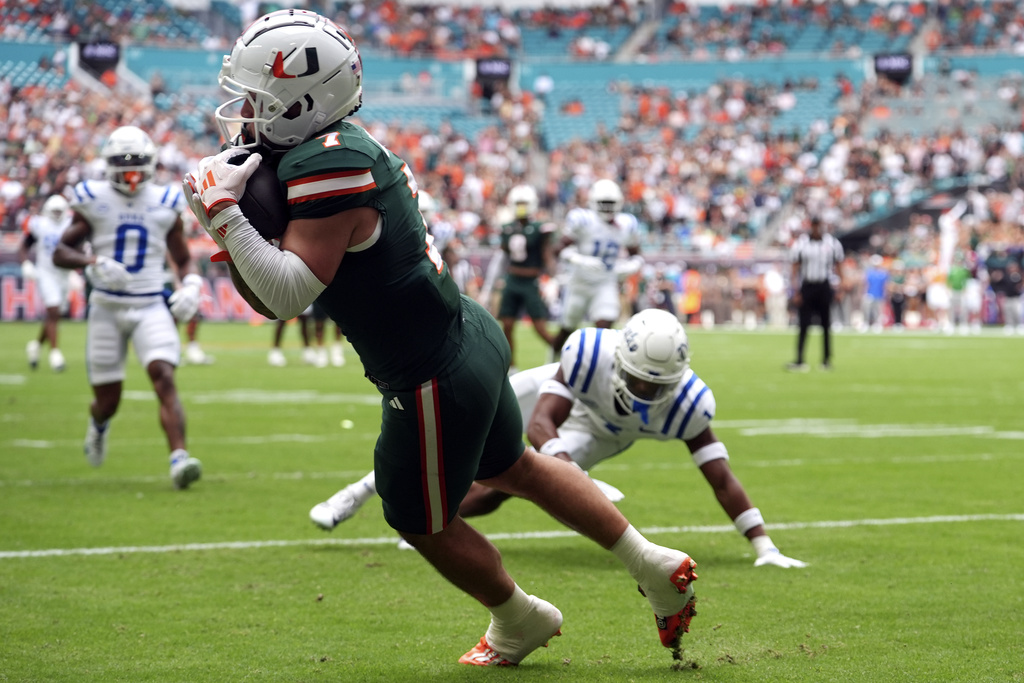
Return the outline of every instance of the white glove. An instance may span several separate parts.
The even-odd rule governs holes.
[[[579,253],[577,248],[571,246],[564,249],[560,256],[570,264],[587,269],[600,271],[607,270],[605,263],[599,258],[595,256],[590,256]]]
[[[182,182],[182,191],[191,211],[201,226],[209,233],[210,227],[211,220],[206,212],[205,208],[199,195],[199,183],[196,175],[196,171],[191,171],[184,176]]]
[[[592,477],[591,478],[593,482],[606,497],[611,502],[615,503],[624,499],[624,494],[617,488],[607,483]]]
[[[639,271],[644,266],[644,259],[639,255],[634,255],[627,259],[621,259],[617,260],[614,269],[615,273],[621,277],[627,277]]]
[[[198,275],[193,273],[185,276],[182,281],[182,285],[168,298],[169,310],[178,322],[186,322],[194,317],[198,311],[202,288],[202,278]]]
[[[111,291],[120,291],[125,289],[131,279],[131,275],[123,264],[107,256],[98,255],[94,264],[87,266],[85,270],[86,275],[95,287]]]
[[[245,149],[229,148],[214,156],[207,156],[199,162],[198,169],[193,175],[199,180],[196,190],[207,215],[214,206],[224,202],[237,203],[239,198],[244,194],[247,181],[262,160],[260,153],[251,153],[241,165],[231,165],[228,160],[247,153]]]
[[[22,278],[27,281],[36,280],[38,275],[37,269],[35,265],[32,261],[26,259],[26,260],[21,263],[21,270]]]
[[[785,556],[776,548],[773,546],[759,552],[759,556],[754,563],[755,567],[770,565],[786,568],[803,568],[807,566],[805,562]]]
[[[189,207],[198,222],[214,241],[221,252],[212,256],[211,261],[231,260],[227,253],[226,246],[223,239],[216,230],[211,227],[211,220],[204,207],[198,191],[199,184],[194,172],[190,172],[182,179],[182,190]]]

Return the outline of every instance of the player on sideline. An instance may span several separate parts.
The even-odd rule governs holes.
[[[27,343],[26,354],[31,369],[37,369],[42,343],[47,342],[51,345],[48,357],[49,367],[59,373],[65,369],[65,359],[58,345],[58,326],[61,315],[67,304],[69,288],[69,272],[53,265],[53,253],[63,232],[70,223],[71,216],[67,199],[56,193],[45,201],[39,214],[28,218],[23,225],[24,235],[19,251],[23,279],[36,281],[38,291],[45,307],[45,317],[39,336]],[[28,259],[28,253],[34,244],[36,248],[35,263]]]
[[[564,348],[561,361],[521,372],[511,378],[530,441],[540,452],[572,462],[587,471],[600,462],[626,451],[637,439],[680,440],[686,444],[693,459],[740,534],[749,539],[756,552],[755,566],[805,567],[805,563],[782,555],[765,531],[763,518],[729,467],[727,450],[710,429],[716,405],[711,389],[689,368],[689,351],[686,333],[676,317],[660,309],[649,309],[632,316],[622,331],[586,328],[573,332]],[[375,493],[373,472],[311,509],[311,520],[326,531],[351,516]],[[475,485],[462,503],[460,514],[466,518],[490,513],[510,497],[501,491]],[[613,502],[623,498],[618,490],[595,480]]]
[[[175,385],[175,369],[180,361],[181,344],[175,321],[189,321],[199,308],[202,280],[196,275],[184,235],[180,210],[184,205],[179,190],[150,183],[155,167],[156,147],[146,133],[133,125],[115,129],[100,151],[107,163],[105,181],[83,181],[74,187],[73,218],[54,253],[54,264],[66,268],[84,268],[93,288],[90,294],[87,323],[87,369],[94,394],[84,447],[88,463],[99,468],[106,458],[110,421],[120,405],[129,341],[152,382],[159,404],[159,418],[170,448],[170,476],[175,488],[184,489],[201,477],[201,463],[186,451],[185,416]],[[164,302],[165,260],[169,253],[182,285]],[[93,247],[90,255],[81,248],[87,240]]]
[[[640,586],[654,610],[662,645],[675,649],[693,614],[694,562],[686,553],[652,544],[637,531],[578,468],[523,447],[520,414],[507,377],[509,349],[498,323],[479,304],[460,294],[437,250],[431,246],[417,203],[415,178],[407,165],[358,126],[343,120],[362,105],[362,61],[349,35],[330,20],[307,10],[284,10],[260,17],[242,34],[224,61],[218,81],[236,97],[216,110],[219,122],[242,124],[241,144],[287,149],[276,170],[286,190],[291,216],[278,248],[262,238],[236,203],[262,156],[254,153],[237,166],[228,161],[246,151],[235,148],[205,159],[185,179],[193,211],[228,255],[239,290],[256,307],[284,320],[299,314],[316,298],[345,332],[371,381],[382,394],[382,429],[375,448],[375,469],[386,521],[450,582],[491,611],[491,623],[481,641],[458,660],[469,665],[515,665],[560,632],[563,614],[553,605],[522,590],[505,570],[498,549],[458,515],[459,506],[474,480],[531,501],[614,554]]]
[[[585,320],[592,320],[597,328],[610,328],[621,315],[620,279],[640,270],[644,262],[639,253],[639,232],[638,221],[634,215],[622,212],[624,197],[617,183],[609,179],[601,179],[594,182],[588,193],[588,208],[577,207],[569,211],[561,240],[557,250],[559,259],[569,264],[569,278],[565,289],[560,322],[561,328],[554,338],[553,348],[557,355],[571,333]],[[624,250],[629,258],[621,258]]]

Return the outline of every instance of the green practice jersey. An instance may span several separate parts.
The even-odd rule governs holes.
[[[396,389],[414,386],[435,376],[454,355],[461,332],[461,301],[459,291],[438,251],[433,246],[418,208],[416,182],[407,165],[359,126],[344,121],[331,126],[327,131],[289,151],[280,161],[277,174],[286,188],[291,220],[321,218],[359,207],[372,207],[380,213],[381,228],[375,238],[346,251],[335,277],[317,301],[338,324],[360,357],[367,375],[382,387]]]
[[[541,269],[545,266],[544,257],[544,247],[552,231],[544,229],[544,224],[537,222],[528,222],[524,224],[517,220],[502,226],[501,243],[502,248],[508,255],[510,265],[528,268],[537,268]]]

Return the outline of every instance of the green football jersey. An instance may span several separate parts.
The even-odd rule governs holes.
[[[347,251],[331,283],[316,300],[339,325],[358,354],[369,377],[384,388],[411,388],[435,376],[455,354],[461,330],[461,301],[458,288],[429,236],[418,208],[416,182],[407,165],[357,125],[340,121],[322,134],[289,151],[280,161],[277,174],[286,188],[291,220],[322,218],[353,208],[372,207],[381,214],[381,231],[369,247]]]
[[[502,249],[508,254],[510,265],[528,268],[541,268],[545,267],[544,256],[544,248],[551,231],[544,229],[544,224],[537,222],[528,222],[524,225],[521,221],[516,220],[502,227],[501,242]]]

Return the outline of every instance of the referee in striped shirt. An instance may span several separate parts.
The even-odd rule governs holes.
[[[836,284],[842,286],[841,264],[844,258],[843,248],[838,240],[830,234],[826,233],[820,217],[811,218],[809,232],[800,236],[791,249],[793,296],[793,303],[799,314],[799,330],[796,361],[786,366],[789,370],[803,372],[808,370],[804,353],[808,330],[815,315],[819,318],[823,331],[823,353],[822,370],[831,370],[831,325],[830,312],[833,298],[837,296],[837,290],[833,288],[832,276],[836,276]]]

